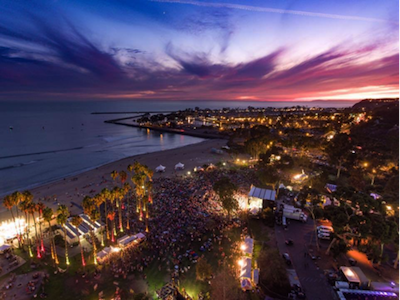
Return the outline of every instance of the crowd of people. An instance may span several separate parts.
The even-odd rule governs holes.
[[[136,218],[132,218],[130,225],[132,231],[136,232],[140,231],[146,234],[147,241],[141,246],[129,247],[109,261],[111,271],[115,277],[126,277],[128,273],[139,273],[146,281],[145,269],[154,262],[157,261],[158,270],[165,272],[174,278],[181,277],[193,267],[199,257],[205,252],[215,250],[218,256],[219,264],[226,258],[231,258],[238,246],[232,243],[232,252],[231,257],[226,257],[221,246],[224,240],[230,242],[229,231],[234,228],[240,226],[240,220],[233,221],[229,219],[213,189],[213,183],[223,176],[227,176],[238,188],[238,192],[248,193],[249,187],[256,180],[251,172],[241,171],[229,171],[225,173],[218,170],[200,172],[189,176],[169,178],[160,178],[154,179],[153,203],[150,207],[149,232],[145,233],[145,225]],[[135,207],[128,207],[130,216],[135,216]]]

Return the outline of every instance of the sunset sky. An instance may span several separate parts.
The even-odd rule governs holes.
[[[13,1],[0,2],[0,100],[87,100],[108,99],[214,100],[284,100],[351,99],[399,97],[399,2],[395,0],[301,0],[193,1],[189,0],[131,1],[105,1],[101,0],[71,1]]]

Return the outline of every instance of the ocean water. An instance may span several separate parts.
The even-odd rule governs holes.
[[[147,133],[146,130],[104,123],[105,120],[130,116],[121,114],[93,115],[92,112],[158,111],[175,110],[198,107],[203,108],[240,107],[254,106],[259,107],[278,107],[293,106],[292,102],[272,102],[206,101],[202,102],[182,101],[151,101],[77,102],[0,102],[0,195],[32,187],[100,166],[110,162],[134,155],[174,148],[200,142],[204,139],[174,134],[164,134],[164,138],[160,140],[160,133],[154,132]],[[355,102],[343,102],[299,103],[294,105],[337,106],[350,106]]]

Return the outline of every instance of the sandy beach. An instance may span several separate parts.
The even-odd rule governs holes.
[[[110,188],[115,187],[110,175],[113,170],[119,171],[123,170],[126,171],[127,165],[132,164],[137,161],[148,166],[153,170],[161,164],[166,167],[165,173],[154,173],[154,178],[173,176],[187,176],[188,171],[193,172],[194,167],[217,162],[230,159],[229,154],[214,154],[210,152],[212,148],[219,149],[226,144],[227,140],[213,139],[190,145],[184,147],[133,156],[119,160],[80,174],[64,178],[64,179],[37,187],[30,190],[34,196],[35,203],[40,198],[45,198],[48,200],[42,200],[46,206],[56,209],[59,204],[66,204],[72,214],[77,214],[82,212],[80,206],[83,198],[88,195],[93,196],[104,188]],[[0,221],[11,219],[10,213],[1,205],[0,212]],[[180,171],[175,171],[174,167],[179,161],[185,165],[185,169]]]

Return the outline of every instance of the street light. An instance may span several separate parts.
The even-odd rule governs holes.
[[[246,245],[244,244],[242,244],[240,248],[241,248],[242,252],[243,251],[246,249]]]

